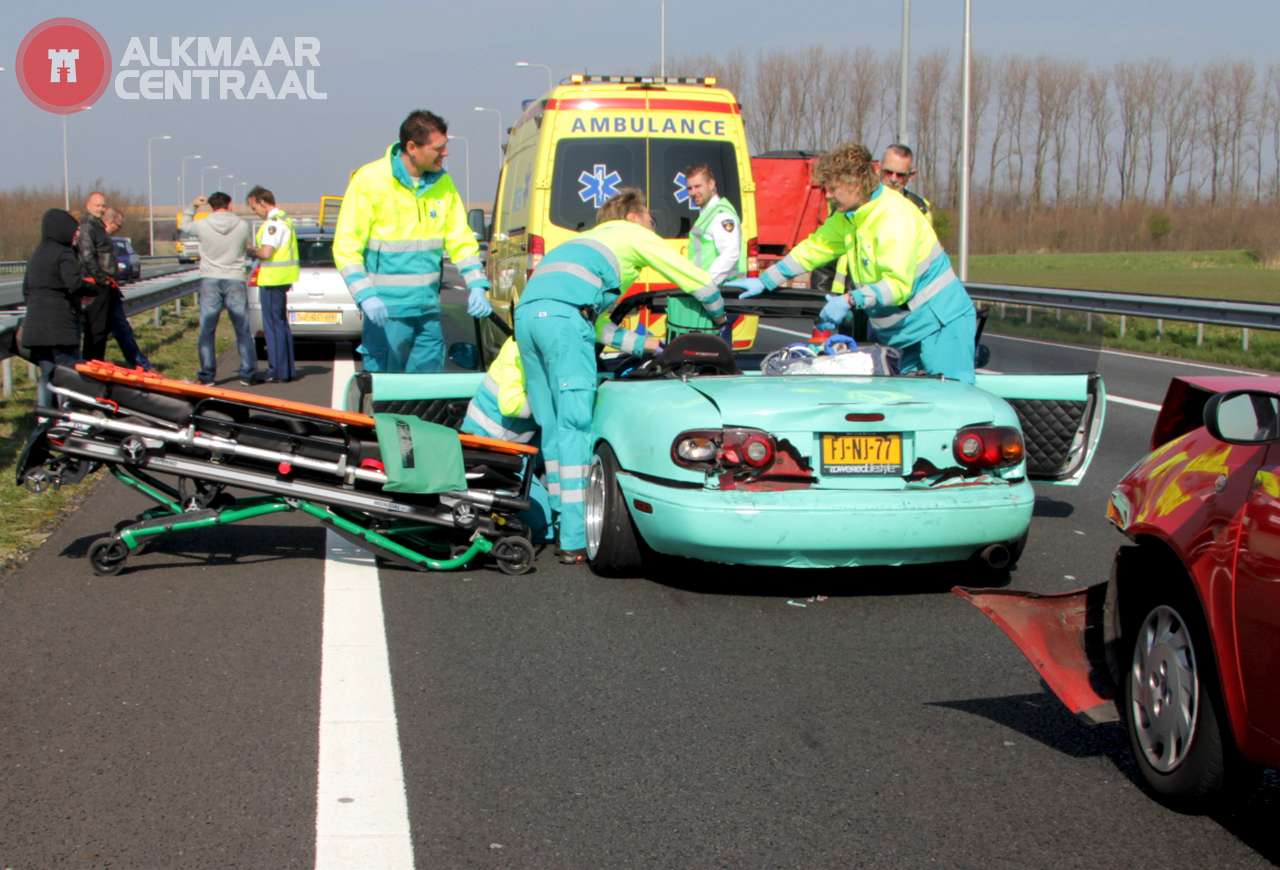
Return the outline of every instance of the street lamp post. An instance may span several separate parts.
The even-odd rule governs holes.
[[[154,203],[152,173],[152,142],[157,141],[171,140],[173,136],[167,135],[148,137],[147,142],[147,172],[148,206],[149,240],[148,254],[154,256]]]
[[[479,106],[475,106],[474,110],[478,112],[493,111],[497,116],[498,123],[497,146],[498,167],[501,167],[502,161],[502,138],[504,130],[501,114],[498,109]]]
[[[225,191],[223,183],[223,179],[230,179],[234,180],[236,174],[226,174],[224,175],[219,175],[218,180],[218,185],[219,190]]]
[[[464,178],[464,196],[466,200],[468,209],[470,206],[470,186],[469,182],[470,170],[469,143],[467,137],[461,136],[449,135],[448,139],[462,142],[464,149],[464,158],[466,162],[466,166]]]
[[[542,64],[525,61],[518,61],[514,63],[516,67],[531,68],[541,68],[546,72],[548,84],[547,88],[549,93],[554,86],[553,73],[549,65]]]
[[[903,16],[900,55],[900,88],[898,110],[898,143],[907,144],[907,114],[908,92],[910,8],[910,0],[903,0]]]
[[[201,168],[200,172],[201,188],[201,194],[202,196],[206,194],[205,176],[205,172],[209,170],[215,170],[220,168],[217,164],[213,164]]]
[[[236,197],[237,201],[244,201],[239,198],[238,192],[241,187],[249,187],[249,183],[244,181],[240,181],[235,183],[234,190]]]
[[[660,75],[665,76],[665,0],[660,0]]]
[[[185,172],[185,164],[188,159],[202,159],[202,155],[197,154],[195,155],[187,155],[181,158],[180,195],[180,207],[185,207],[186,201]]]

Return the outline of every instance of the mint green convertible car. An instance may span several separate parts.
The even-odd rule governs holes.
[[[1102,433],[1105,393],[1100,375],[979,375],[975,386],[930,376],[762,373],[760,353],[733,352],[717,335],[676,338],[661,355],[638,364],[630,359],[602,361],[594,421],[594,452],[586,501],[589,563],[600,574],[636,571],[650,552],[729,564],[815,568],[934,563],[976,559],[985,570],[1004,571],[1016,564],[1025,544],[1035,502],[1032,480],[1073,486],[1082,479]],[[458,422],[483,373],[357,375],[347,401],[350,409],[417,413],[440,422]],[[619,321],[630,307],[625,299],[613,312]]]

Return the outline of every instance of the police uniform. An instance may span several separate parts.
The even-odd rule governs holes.
[[[443,367],[445,349],[440,316],[439,288],[444,254],[456,266],[469,289],[489,288],[474,234],[467,223],[465,206],[450,176],[443,171],[410,177],[401,160],[401,145],[394,143],[382,158],[359,168],[352,177],[342,201],[333,246],[335,262],[357,304],[374,295],[385,303],[389,318],[379,327],[364,319],[361,346],[364,370],[376,372],[435,372]]]
[[[287,312],[287,293],[299,277],[300,268],[297,238],[292,219],[279,207],[272,209],[257,230],[256,247],[271,246],[274,250],[272,256],[259,264],[257,282],[268,363],[267,378],[280,381],[291,381],[297,376],[293,340]]]
[[[716,194],[703,206],[690,234],[687,252],[689,260],[710,274],[717,283],[746,273],[746,253],[742,235],[741,222],[732,202]],[[714,332],[714,325],[700,305],[689,297],[670,297],[667,302],[667,333],[669,338],[686,332]]]
[[[675,253],[655,232],[628,220],[609,220],[554,248],[543,260],[527,283],[515,311],[515,330],[526,377],[526,386],[534,416],[541,427],[542,447],[553,508],[560,511],[560,545],[563,550],[580,550],[586,547],[584,508],[585,489],[591,453],[591,426],[597,382],[595,344],[610,345],[635,356],[643,352],[644,336],[611,323],[607,311],[647,265],[695,299],[713,320],[724,323],[724,304],[719,290],[709,274]]]
[[[854,308],[866,311],[878,340],[902,351],[902,372],[923,371],[973,383],[976,322],[975,308],[938,241],[930,221],[917,206],[895,190],[881,184],[866,203],[853,211],[835,214],[760,277],[766,289],[772,290],[784,281],[845,255],[855,286],[848,295]]]
[[[460,430],[465,433],[520,443],[535,442],[539,430],[528,401],[523,367],[516,341],[508,338],[487,371],[485,379],[470,402]],[[530,528],[534,541],[543,542],[553,538],[551,507],[547,488],[536,473],[531,481],[529,494],[531,507],[519,516]]]

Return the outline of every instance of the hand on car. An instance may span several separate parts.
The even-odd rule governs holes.
[[[819,314],[819,328],[834,328],[848,317],[851,311],[850,303],[847,295],[828,295],[828,300]]]
[[[493,309],[486,296],[487,288],[481,287],[475,287],[470,290],[468,300],[467,313],[471,316],[478,319],[486,317],[493,313]]]
[[[744,277],[725,282],[722,286],[738,288],[744,291],[737,297],[740,299],[746,299],[758,296],[768,291],[761,279],[752,277]]]
[[[370,296],[360,303],[360,308],[363,314],[374,326],[379,327],[383,326],[386,322],[388,318],[388,310],[385,302],[376,296]]]

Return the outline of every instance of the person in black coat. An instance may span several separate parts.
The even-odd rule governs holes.
[[[107,343],[112,331],[112,305],[119,293],[117,281],[117,262],[112,241],[104,220],[109,207],[105,195],[94,190],[85,201],[85,212],[80,223],[80,233],[75,246],[84,272],[94,279],[101,292],[84,306],[82,317],[83,333],[82,350],[83,358],[89,360],[105,360]]]
[[[39,366],[41,374],[36,405],[49,406],[52,397],[47,388],[49,377],[56,365],[72,365],[80,359],[82,301],[95,299],[100,289],[88,280],[75,250],[78,228],[75,218],[63,209],[48,209],[42,219],[42,239],[28,261],[23,281],[23,294],[27,309],[22,325],[22,343],[30,352],[31,360]]]

